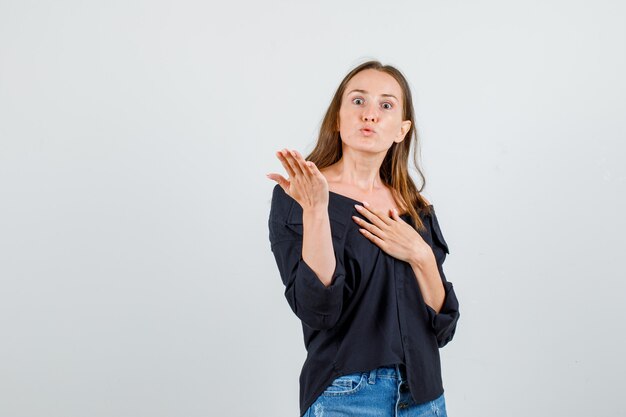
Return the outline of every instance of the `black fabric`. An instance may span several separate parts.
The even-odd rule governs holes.
[[[336,265],[331,285],[326,288],[302,258],[303,223],[301,206],[276,183],[273,192],[268,223],[270,244],[285,288],[285,296],[290,307],[301,321],[307,355],[300,376],[300,412],[302,417],[310,406],[335,378],[345,374],[368,371],[383,366],[402,364],[406,366],[410,392],[417,403],[434,400],[443,393],[439,349],[452,340],[460,314],[458,301],[451,282],[447,280],[441,267],[449,250],[440,229],[433,205],[430,214],[423,215],[422,220],[428,230],[419,234],[433,249],[446,293],[444,304],[439,314],[424,302],[414,273],[410,265],[387,254],[362,234],[352,215],[368,220],[357,211],[353,204],[363,205],[362,202],[330,191],[328,208]],[[414,226],[411,217],[404,213],[401,218]]]

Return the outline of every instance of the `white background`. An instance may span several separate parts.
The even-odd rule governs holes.
[[[283,147],[311,152],[324,113],[341,79],[352,68],[370,57],[398,67],[411,82],[427,183],[424,194],[434,205],[450,249],[444,268],[460,300],[461,317],[454,340],[441,350],[445,393],[449,417],[625,415],[621,392],[626,383],[624,281],[626,189],[626,5],[617,1],[346,1],[342,2],[70,1],[0,1],[0,415],[16,417],[151,416],[298,416],[298,378],[305,355],[300,323],[287,304],[269,245],[267,223],[273,181],[264,177],[267,172],[285,173],[274,152]]]

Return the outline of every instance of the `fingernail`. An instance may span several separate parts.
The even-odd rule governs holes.
[[[369,205],[370,204],[364,201],[363,204],[365,207],[368,207]]]

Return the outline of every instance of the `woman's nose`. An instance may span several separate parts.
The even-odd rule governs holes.
[[[365,121],[376,122],[377,116],[376,110],[371,107],[368,107],[363,110],[362,118],[364,122]]]

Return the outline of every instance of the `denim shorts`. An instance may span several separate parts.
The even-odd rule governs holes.
[[[405,364],[386,366],[365,372],[358,372],[341,376],[335,379],[307,410],[303,417],[330,417],[347,416],[370,417],[447,417],[444,394],[431,401],[419,404],[415,403],[411,396],[408,385]]]

